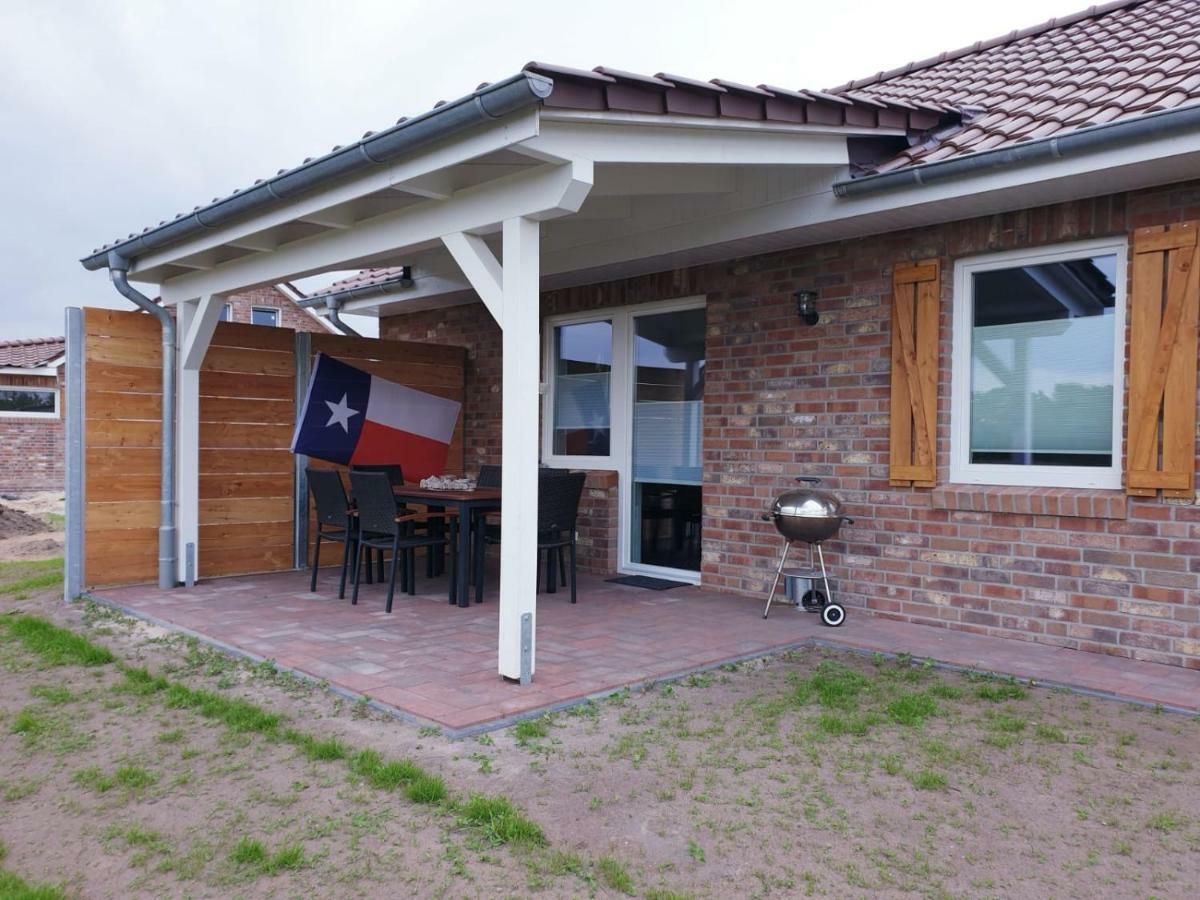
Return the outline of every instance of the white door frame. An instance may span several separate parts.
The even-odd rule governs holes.
[[[618,571],[622,574],[644,574],[697,584],[701,582],[701,572],[656,566],[633,562],[631,543],[633,412],[634,388],[634,321],[642,316],[707,308],[707,295],[692,295],[666,300],[604,308],[547,317],[544,322],[543,347],[544,373],[542,454],[545,464],[579,469],[612,470],[618,472]],[[558,326],[599,321],[612,321],[612,363],[610,437],[610,456],[562,456],[553,454],[554,366],[554,331]]]

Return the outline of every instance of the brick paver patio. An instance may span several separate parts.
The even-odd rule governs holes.
[[[418,597],[398,594],[392,615],[383,612],[383,587],[363,585],[358,607],[336,599],[336,570],[323,570],[316,594],[308,591],[308,573],[292,572],[213,579],[191,588],[164,592],[151,585],[100,590],[95,597],[137,616],[195,634],[206,641],[328,681],[334,688],[365,696],[417,719],[437,723],[454,735],[487,729],[517,717],[624,687],[817,642],[863,651],[904,652],[960,667],[999,672],[1194,712],[1200,703],[1200,672],[1011,640],[885,620],[851,609],[846,624],[837,629],[822,628],[816,616],[779,605],[764,622],[759,601],[690,586],[658,592],[610,584],[599,578],[580,575],[580,602],[572,607],[565,592],[538,595],[536,674],[529,687],[507,683],[496,674],[497,609],[494,576],[484,603],[465,610],[447,605],[443,580],[418,580]]]

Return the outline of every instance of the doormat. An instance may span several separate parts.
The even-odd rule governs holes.
[[[608,579],[606,583],[611,583],[657,591],[664,591],[679,587],[691,586],[687,583],[641,575],[632,575]]]

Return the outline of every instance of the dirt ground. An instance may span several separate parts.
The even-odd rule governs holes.
[[[37,493],[22,497],[0,498],[0,561],[29,560],[43,559],[61,555],[63,551],[63,525],[64,499],[61,491]]]
[[[363,708],[268,669],[248,666],[105,610],[61,604],[56,586],[24,587],[36,570],[12,564],[0,572],[0,612],[15,608],[65,624],[110,647],[119,658],[224,695],[245,697],[319,734],[409,760],[443,777],[453,797],[479,792],[509,797],[543,828],[550,846],[536,850],[494,845],[461,823],[450,806],[420,806],[369,787],[337,761],[310,761],[288,744],[226,730],[194,712],[122,692],[115,667],[46,666],[0,632],[0,839],[9,850],[3,868],[81,897],[182,896],[460,897],[493,896],[794,897],[1192,897],[1200,880],[1200,719],[909,664],[813,650],[733,667],[458,742]],[[239,841],[254,839],[271,851],[299,846],[302,864],[273,870],[235,861]]]

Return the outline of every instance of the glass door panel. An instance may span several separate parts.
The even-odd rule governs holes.
[[[702,474],[702,404],[704,395],[706,314],[701,308],[634,317],[632,440],[630,535],[630,559],[634,564],[699,572],[700,567]]]

